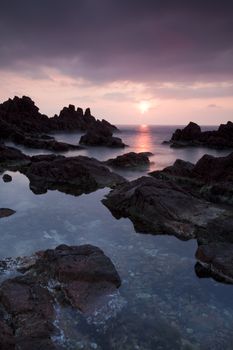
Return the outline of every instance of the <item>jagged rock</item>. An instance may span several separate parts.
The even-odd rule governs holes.
[[[142,152],[140,153],[130,152],[125,154],[115,157],[117,158],[106,160],[108,161],[104,162],[106,164],[113,167],[126,168],[133,168],[144,167],[148,167],[150,163],[147,153]]]
[[[0,208],[0,218],[7,217],[12,215],[16,212],[14,210],[7,208]]]
[[[171,234],[176,236],[181,239],[188,239],[196,237],[196,233],[199,227],[206,227],[208,223],[221,215],[223,210],[204,200],[199,199],[183,189],[172,181],[166,180],[166,181],[149,177],[141,177],[141,178],[119,186],[110,192],[102,202],[112,213],[117,218],[126,217],[130,219],[133,223],[136,231],[145,233],[160,234]]]
[[[55,304],[60,302],[62,307],[64,300],[73,307],[85,312],[92,312],[105,303],[106,296],[115,291],[121,284],[120,278],[114,266],[109,258],[104,255],[103,251],[96,247],[90,245],[76,246],[70,246],[62,245],[54,249],[38,252],[31,258],[16,259],[16,265],[22,274],[16,277],[4,281],[0,287],[0,307],[4,308],[5,318],[0,316],[0,349],[21,349],[25,350],[34,349],[56,349],[51,337],[56,334],[56,329],[54,325],[55,317]],[[4,320],[7,319],[9,324]],[[3,347],[6,345],[10,347]]]
[[[45,193],[48,189],[53,190],[57,189],[63,192],[75,195],[79,195],[83,193],[89,193],[99,188],[110,187],[125,181],[121,176],[112,172],[100,162],[95,159],[82,156],[72,157],[67,158],[59,157],[55,157],[53,161],[51,157],[38,162],[38,158],[32,158],[32,162],[30,165],[20,169],[20,171],[28,177],[30,181],[30,187],[33,192],[38,194]]]
[[[4,182],[7,182],[5,183],[10,182],[12,181],[12,177],[8,174],[4,174],[2,178]]]
[[[217,130],[211,131],[206,131],[202,132],[200,126],[192,122],[191,122],[183,129],[177,129],[172,136],[170,143],[171,147],[176,147],[199,146],[203,146],[218,149],[222,149],[233,148],[233,124],[230,120],[225,124],[221,124]]]

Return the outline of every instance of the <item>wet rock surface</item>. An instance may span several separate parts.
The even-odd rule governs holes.
[[[84,312],[87,312],[94,309],[105,302],[104,298],[118,288],[121,283],[120,278],[111,260],[104,255],[103,251],[96,247],[88,245],[80,246],[68,246],[62,245],[53,250],[51,249],[39,252],[30,258],[17,259],[16,266],[21,273],[20,275],[10,279],[6,279],[0,286],[0,307],[5,314],[0,314],[0,324],[2,325],[0,333],[0,347],[5,349],[54,349],[56,348],[52,340],[57,331],[55,325],[55,305],[58,303],[64,304],[64,302]],[[5,263],[6,269],[9,262],[9,258]],[[4,344],[9,347],[4,348]]]
[[[134,225],[136,231],[140,232],[158,234],[171,234],[183,239],[195,238],[197,227],[205,227],[209,221],[214,219],[222,214],[223,210],[204,200],[200,200],[183,189],[172,181],[165,181],[149,177],[142,177],[138,179],[120,186],[110,192],[103,201],[103,204],[109,208],[112,213],[116,218],[125,217],[130,218]]]
[[[220,149],[229,149],[227,148],[233,149],[233,124],[230,120],[225,124],[221,124],[217,130],[211,131],[201,131],[200,126],[195,123],[191,122],[183,129],[177,129],[172,136],[170,143],[171,147],[175,147],[180,148],[178,147],[197,146],[203,146],[211,148]]]
[[[100,162],[95,159],[82,156],[65,158],[66,157],[54,156],[40,156],[36,157],[32,157],[32,161],[30,165],[20,169],[20,171],[28,177],[30,181],[30,187],[32,191],[38,194],[41,193],[45,193],[48,189],[53,190],[57,189],[62,192],[69,193],[75,195],[79,195],[83,193],[89,193],[103,187],[111,187],[119,183],[126,182],[124,178],[112,172]]]
[[[0,167],[4,169],[5,167],[6,169],[8,168],[21,165],[28,164],[30,160],[30,157],[29,157],[24,154],[19,150],[15,148],[6,146],[7,145],[1,144],[0,145]]]
[[[103,163],[112,167],[121,168],[132,168],[145,167],[149,167],[150,163],[149,156],[147,152],[136,153],[134,152],[130,152],[125,154],[115,157],[117,158],[110,159]]]

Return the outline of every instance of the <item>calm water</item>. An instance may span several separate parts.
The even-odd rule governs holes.
[[[94,314],[85,316],[69,308],[57,311],[58,317],[57,324],[62,332],[56,340],[59,349],[72,349],[127,350],[200,349],[233,350],[233,311],[232,286],[218,283],[210,279],[199,279],[194,272],[196,241],[181,242],[174,237],[146,235],[134,232],[131,222],[127,219],[115,220],[107,209],[101,204],[101,200],[109,190],[105,189],[77,197],[50,190],[47,194],[35,196],[29,189],[28,180],[20,173],[12,173],[13,183],[0,183],[0,207],[8,207],[18,211],[12,217],[0,219],[0,257],[26,255],[38,250],[56,246],[61,243],[70,244],[82,244],[87,243],[99,246],[113,261],[122,279],[122,285],[117,293],[111,295],[105,307]],[[175,127],[122,127],[120,136],[130,147],[125,150],[114,150],[103,148],[89,148],[82,151],[70,152],[65,155],[83,154],[104,160],[129,151],[150,151],[154,153],[150,170],[159,169],[171,164],[178,158],[195,162],[205,153],[220,155],[228,153],[198,148],[182,149],[172,149],[160,143],[164,140],[168,140]],[[79,140],[80,134],[57,134],[57,140],[75,143]],[[120,172],[126,178],[135,178],[145,174],[145,171]],[[21,148],[27,153],[43,153],[38,151],[34,152]]]

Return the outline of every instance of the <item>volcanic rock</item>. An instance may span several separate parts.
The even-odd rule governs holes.
[[[130,152],[125,154],[115,157],[117,158],[106,160],[108,161],[104,162],[106,164],[113,167],[124,168],[133,168],[144,167],[148,167],[150,163],[147,153],[142,152],[140,153]]]

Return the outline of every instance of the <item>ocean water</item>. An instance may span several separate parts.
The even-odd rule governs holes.
[[[219,283],[211,279],[199,279],[194,272],[196,241],[183,242],[174,237],[135,233],[132,223],[127,219],[116,220],[101,202],[110,189],[102,189],[90,194],[76,197],[55,191],[51,191],[43,195],[34,195],[30,190],[27,178],[20,174],[7,172],[14,178],[11,183],[0,182],[0,207],[8,207],[17,211],[15,215],[0,220],[0,257],[28,255],[37,250],[51,248],[63,243],[75,245],[88,243],[100,247],[113,262],[122,280],[122,285],[119,290],[108,298],[104,307],[89,315],[84,315],[69,308],[57,309],[57,317],[56,324],[61,332],[55,339],[58,349],[141,350],[192,349],[209,350],[233,350],[233,301],[232,296],[233,286]],[[167,145],[162,145],[162,140],[168,140],[176,127],[152,126],[121,126],[120,136],[129,147],[125,149],[110,149],[102,147],[91,147],[84,150],[65,153],[68,156],[81,154],[105,160],[130,151],[148,151],[153,152],[151,168],[134,171],[121,171],[122,175],[130,179],[144,175],[149,171],[171,165],[178,157],[195,163],[203,154],[226,155],[228,151],[218,151],[201,148],[172,149]],[[76,144],[81,136],[77,133],[67,134],[58,133],[56,139]],[[23,152],[30,154],[47,153],[29,150],[22,147]]]

